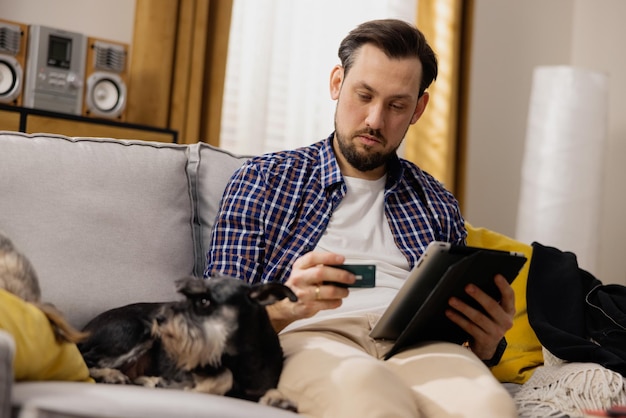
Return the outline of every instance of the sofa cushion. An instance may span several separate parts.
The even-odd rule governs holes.
[[[46,315],[34,305],[0,288],[0,328],[10,333],[15,341],[15,354],[13,364],[13,374],[16,381],[63,380],[92,382],[86,365],[76,345],[72,343],[60,343],[56,341],[54,332]]]
[[[244,417],[267,418],[295,417],[299,415],[290,412],[248,401],[220,396],[188,392],[174,389],[155,389],[136,386],[100,384],[84,384],[72,382],[43,383],[39,382],[18,383],[14,388],[13,404],[23,406],[22,416],[71,417],[93,417],[102,418],[109,417],[142,418],[146,417],[159,418],[215,417],[226,418]],[[39,416],[36,411],[47,411]]]
[[[57,135],[38,134],[30,135],[11,132],[0,132],[0,227],[32,262],[39,276],[44,301],[53,303],[67,315],[71,323],[80,328],[92,317],[103,310],[133,302],[169,300],[176,297],[174,280],[194,273],[193,219],[195,215],[192,203],[190,182],[187,175],[187,146],[140,141],[87,138],[69,138]]]
[[[13,377],[13,362],[15,350],[15,344],[12,335],[0,328],[0,417],[10,417]]]
[[[513,327],[505,334],[508,344],[499,364],[491,368],[494,375],[500,382],[524,383],[531,377],[536,368],[543,364],[542,346],[529,323],[526,299],[526,287],[528,279],[529,268],[533,250],[531,246],[494,231],[485,228],[475,227],[466,222],[467,234],[467,244],[472,246],[524,253],[528,260],[516,278],[511,285],[516,295],[516,311],[513,321]]]

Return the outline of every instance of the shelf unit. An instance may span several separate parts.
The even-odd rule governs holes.
[[[80,116],[9,105],[0,103],[0,130],[17,131],[27,133],[54,133],[74,137],[106,137],[120,139],[134,139],[172,143],[178,143],[178,132],[173,130],[117,121],[113,120]]]

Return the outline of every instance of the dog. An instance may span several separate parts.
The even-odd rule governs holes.
[[[185,297],[179,301],[156,303],[135,303],[106,311],[88,322],[83,330],[90,337],[78,345],[92,376],[96,382],[182,389],[245,399],[293,411],[297,410],[295,404],[284,398],[276,388],[283,364],[283,352],[277,335],[270,322],[265,306],[285,298],[295,302],[298,298],[288,287],[278,283],[250,285],[238,279],[224,276],[205,280],[194,277],[186,277],[176,281],[176,290]]]
[[[0,231],[0,287],[27,302],[31,303],[41,310],[47,317],[53,329],[56,340],[60,343],[66,342],[75,343],[82,341],[87,337],[86,333],[79,331],[67,322],[64,316],[54,305],[42,301],[42,296],[38,276],[29,259],[15,247],[11,239],[4,233]]]

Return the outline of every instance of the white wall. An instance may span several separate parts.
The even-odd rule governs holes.
[[[0,0],[0,18],[26,24],[37,24],[80,33],[85,35],[112,41],[116,41],[132,45],[135,8],[135,0]]]
[[[623,239],[626,234],[626,198],[622,192],[626,188],[621,184],[626,177],[626,119],[622,116],[626,111],[626,57],[622,52],[622,40],[626,38],[626,25],[622,22],[626,12],[626,2],[619,0],[476,0],[470,85],[470,100],[468,136],[468,161],[465,215],[471,223],[515,236],[520,176],[533,67],[540,65],[572,65],[609,73],[610,80],[608,143],[602,220],[599,265],[592,273],[606,283],[626,284],[626,258],[620,253],[624,250]]]
[[[568,0],[545,1],[541,0],[476,0],[470,76],[467,158],[465,216],[472,224],[488,227],[511,236],[515,234],[520,171],[524,144],[527,112],[533,68],[541,64],[564,64],[569,62],[570,57],[572,2]]]
[[[621,44],[626,35],[623,18],[626,14],[626,0],[475,0],[474,25],[469,110],[467,178],[465,216],[474,225],[487,227],[511,236],[515,234],[522,159],[531,82],[533,68],[539,65],[575,65],[607,72],[610,76],[609,147],[606,167],[601,236],[603,244],[597,271],[592,272],[606,283],[626,283],[626,257],[622,255],[622,237],[626,237],[626,199],[622,182],[626,177],[626,120],[622,115],[626,114],[626,57],[622,52]],[[0,17],[24,23],[41,24],[79,32],[88,35],[132,44],[135,2],[131,0],[0,0]]]
[[[573,37],[574,44],[572,62],[576,65],[607,72],[609,76],[609,132],[605,179],[601,233],[602,238],[601,245],[599,277],[604,281],[612,280],[617,283],[626,284],[626,258],[623,253],[626,234],[626,197],[624,193],[626,176],[626,95],[626,56],[623,52],[623,41],[626,37],[626,26],[623,21],[626,14],[626,2],[619,0],[583,1],[577,0],[573,23],[577,29]]]

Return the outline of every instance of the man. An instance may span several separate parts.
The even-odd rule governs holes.
[[[337,101],[334,133],[327,139],[300,149],[256,157],[236,172],[226,189],[213,232],[206,276],[221,274],[234,276],[250,282],[281,281],[293,289],[299,299],[296,303],[283,301],[267,308],[285,351],[285,366],[278,388],[297,403],[302,415],[332,417],[445,417],[452,416],[499,417],[516,416],[514,402],[481,361],[497,361],[503,335],[512,325],[515,295],[505,279],[498,275],[494,279],[503,296],[500,304],[472,285],[465,290],[485,308],[488,316],[453,298],[447,316],[472,336],[468,349],[453,344],[437,342],[423,344],[399,353],[386,361],[381,360],[392,343],[370,339],[368,333],[383,309],[387,306],[430,241],[437,240],[464,244],[466,232],[456,199],[434,178],[395,154],[409,126],[419,119],[430,100],[426,89],[437,76],[437,58],[423,36],[414,26],[397,20],[377,20],[364,23],[351,31],[338,48],[341,64],[333,68],[330,79],[331,98]],[[327,282],[354,283],[355,276],[332,265],[374,262],[378,268],[375,289],[347,289]]]

